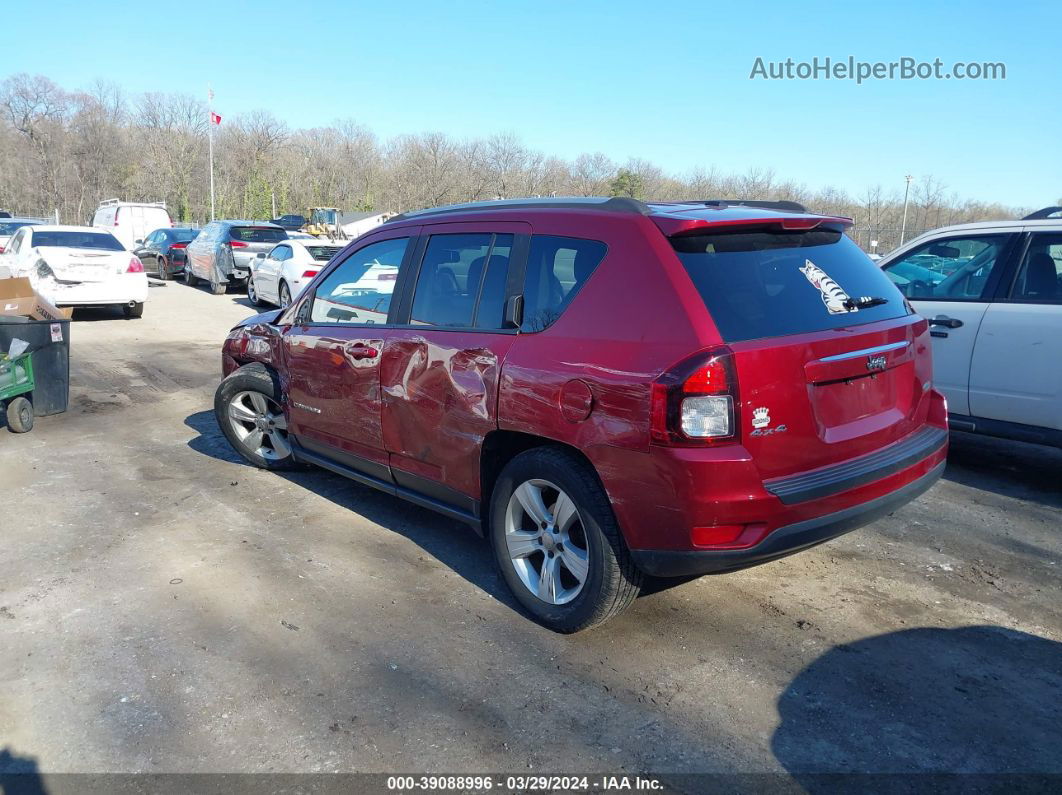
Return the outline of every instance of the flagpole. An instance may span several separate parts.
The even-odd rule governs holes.
[[[210,201],[211,217],[211,221],[215,221],[215,199],[214,176],[213,151],[213,130],[214,126],[212,106],[213,92],[208,83],[208,126],[209,134],[208,138],[209,160]]]

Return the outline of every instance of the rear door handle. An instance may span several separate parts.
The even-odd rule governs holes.
[[[928,320],[928,324],[931,326],[941,326],[952,329],[956,329],[961,327],[964,325],[962,321],[956,318],[952,318],[945,315],[939,315]]]

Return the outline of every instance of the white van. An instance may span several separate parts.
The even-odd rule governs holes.
[[[160,228],[168,228],[173,226],[172,220],[167,212],[165,202],[146,203],[124,202],[114,199],[102,201],[93,217],[92,226],[108,229],[128,250],[133,250],[137,245],[137,241],[143,240],[152,232]]]

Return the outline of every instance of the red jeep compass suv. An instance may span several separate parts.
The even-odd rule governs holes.
[[[947,442],[945,399],[932,387],[928,327],[881,271],[843,233],[850,219],[809,214],[793,203],[699,201],[654,204],[615,198],[483,202],[405,213],[348,245],[323,269],[291,307],[246,319],[224,341],[222,382],[214,400],[218,423],[235,449],[256,466],[274,469],[313,463],[471,524],[489,537],[499,567],[516,598],[544,625],[567,633],[590,627],[619,613],[637,596],[643,576],[683,576],[740,569],[805,549],[872,521],[921,494],[942,475]]]

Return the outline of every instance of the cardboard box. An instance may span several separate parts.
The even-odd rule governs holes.
[[[0,316],[25,316],[38,320],[60,320],[69,319],[72,314],[72,308],[59,309],[35,292],[28,277],[0,279]]]

